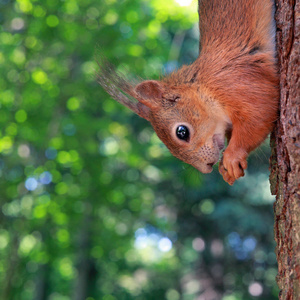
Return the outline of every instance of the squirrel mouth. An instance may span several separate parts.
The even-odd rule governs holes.
[[[211,173],[213,170],[213,165],[216,163],[206,163],[208,164],[197,165],[199,166],[194,166],[197,170],[204,174]]]
[[[204,173],[211,173],[213,169],[213,166],[219,161],[217,160],[206,164],[206,172],[201,171]]]

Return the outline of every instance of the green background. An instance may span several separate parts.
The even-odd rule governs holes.
[[[27,300],[36,299],[65,300],[69,299],[88,300],[159,299],[176,300],[182,299],[215,300],[277,299],[278,292],[275,281],[277,270],[274,251],[272,197],[269,192],[268,173],[268,142],[251,156],[246,176],[231,187],[223,181],[216,168],[212,174],[203,175],[171,156],[164,145],[160,142],[147,122],[113,100],[96,84],[95,75],[97,68],[94,58],[96,46],[119,68],[127,71],[129,78],[139,77],[156,79],[186,63],[191,63],[198,55],[197,1],[188,6],[181,6],[173,0],[77,0],[20,0],[14,1],[0,0],[0,262],[0,299]]]

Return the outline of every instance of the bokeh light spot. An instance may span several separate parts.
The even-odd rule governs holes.
[[[25,13],[29,13],[32,9],[32,2],[31,4],[30,0],[17,0],[18,4],[20,10]]]
[[[63,195],[67,193],[68,191],[68,186],[65,182],[61,182],[57,184],[55,188],[56,193],[60,195]]]
[[[57,161],[62,164],[66,164],[70,162],[71,161],[71,157],[69,153],[66,151],[60,151],[57,156]]]
[[[250,285],[248,289],[249,293],[253,296],[257,297],[261,295],[263,292],[263,288],[261,284],[257,282],[255,282],[251,284]]]
[[[143,48],[139,45],[133,45],[131,46],[130,47],[128,53],[133,56],[137,57],[141,56],[143,52]]]
[[[9,241],[9,237],[8,233],[4,230],[0,230],[0,249],[2,249],[6,248],[7,244],[8,246]]]
[[[159,21],[155,20],[151,21],[148,25],[148,29],[150,34],[150,37],[159,33],[161,29],[161,23]]]
[[[134,23],[138,21],[139,20],[139,16],[137,12],[132,10],[133,11],[129,11],[126,15],[126,20],[130,23]]]
[[[115,11],[109,10],[106,15],[105,15],[103,19],[106,24],[109,25],[113,25],[117,22],[118,18],[118,14]]]
[[[205,199],[205,201],[204,199],[200,205],[201,212],[204,214],[210,214],[214,211],[215,207],[215,205],[213,201],[209,199]]]
[[[243,242],[243,248],[245,251],[250,252],[254,250],[256,246],[256,242],[257,243],[255,238],[253,237],[247,237]]]
[[[8,135],[15,136],[17,134],[18,128],[16,124],[15,123],[11,123],[7,126],[6,131],[6,132]]]
[[[151,180],[156,181],[157,181],[157,182],[161,180],[161,173],[159,169],[151,165],[149,166],[147,166],[143,172],[146,177]]]
[[[59,231],[58,229],[57,235],[56,233],[57,238],[60,243],[68,243],[70,239],[70,237],[69,232],[65,229],[60,229]]]
[[[176,2],[177,3],[181,6],[187,6],[191,4],[193,0],[175,0]]]
[[[35,246],[37,242],[36,238],[32,235],[27,235],[21,240],[19,250],[23,255],[27,255]]]
[[[87,16],[90,18],[95,18],[99,17],[99,11],[98,9],[94,7],[90,7],[87,11]]]
[[[37,43],[37,41],[36,37],[31,36],[27,36],[29,37],[26,37],[25,42],[26,47],[31,49],[35,47]]]
[[[167,291],[166,295],[166,299],[169,300],[179,300],[180,298],[180,294],[178,293],[179,292],[173,289],[171,289]]]
[[[35,5],[34,7],[34,11],[33,13],[35,17],[40,17],[40,18],[45,16],[46,15],[46,11],[43,7],[39,5]]]
[[[5,105],[10,106],[12,103],[13,105],[14,99],[14,95],[12,91],[11,90],[7,90],[0,93],[0,103]]]
[[[23,158],[28,158],[30,155],[30,149],[28,145],[22,144],[24,145],[20,145],[18,148],[18,155]]]
[[[171,250],[172,248],[172,243],[170,239],[167,238],[163,238],[159,240],[158,245],[159,250],[163,252],[167,252]]]
[[[218,257],[222,255],[224,251],[224,246],[222,241],[218,239],[216,239],[212,241],[211,246],[211,251],[214,256]]]
[[[46,206],[44,205],[39,205],[35,207],[33,213],[34,217],[37,219],[41,219],[45,217],[47,212],[46,210]]]
[[[72,266],[72,262],[69,257],[64,257],[66,258],[61,259],[59,263],[59,268],[60,274],[64,277],[69,279],[73,278],[75,274]]]
[[[76,132],[76,128],[74,124],[69,123],[69,124],[64,125],[63,127],[63,131],[65,135],[69,136],[73,136]]]
[[[68,98],[67,104],[67,108],[72,111],[73,111],[77,110],[80,106],[80,102],[78,98],[74,97],[73,97],[69,99]]]
[[[16,48],[13,52],[11,58],[15,64],[16,63],[18,65],[22,65],[25,61],[26,60],[25,53],[21,50],[18,48]]]
[[[35,83],[42,85],[46,83],[48,79],[47,75],[44,71],[40,70],[37,70],[32,73],[32,78]]]
[[[46,171],[41,174],[39,179],[41,183],[47,185],[51,183],[52,181],[52,176],[50,172]]]
[[[55,148],[51,147],[50,146],[47,150],[46,148],[45,155],[47,158],[52,160],[56,158],[57,154],[57,150]]]
[[[192,245],[194,249],[195,250],[199,252],[201,252],[205,250],[205,241],[201,238],[195,238],[192,243]]]
[[[110,137],[106,139],[105,139],[103,143],[100,147],[100,152],[107,156],[114,155],[119,151],[119,145],[118,143],[114,138]]]
[[[21,18],[14,18],[11,22],[11,28],[14,30],[19,30],[23,29],[24,25],[24,20]]]
[[[57,16],[53,15],[51,15],[47,17],[46,22],[49,27],[54,27],[58,26],[59,22],[59,18],[58,20]]]
[[[15,118],[18,123],[22,123],[26,121],[27,119],[27,115],[26,111],[22,110],[20,110],[16,112],[15,117]]]
[[[13,141],[11,137],[7,136],[6,136],[1,139],[0,140],[0,152],[4,151],[4,152],[8,151],[12,148],[13,144]]]
[[[27,180],[26,178],[25,184],[25,188],[29,191],[34,191],[38,186],[38,182],[35,178],[31,177],[30,176]]]

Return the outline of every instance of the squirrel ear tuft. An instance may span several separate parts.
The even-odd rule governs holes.
[[[154,108],[158,106],[158,103],[162,100],[163,92],[163,88],[161,84],[157,81],[152,80],[148,80],[141,83],[136,86],[135,91],[137,93],[138,97],[138,101],[142,103],[150,108]]]

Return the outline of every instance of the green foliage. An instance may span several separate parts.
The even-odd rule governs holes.
[[[94,76],[96,68],[94,53],[97,45],[118,68],[127,69],[130,77],[134,74],[146,78],[156,78],[182,64],[191,62],[198,55],[198,39],[196,2],[189,7],[182,7],[173,0],[101,0],[44,0],[0,0],[0,199],[1,203],[0,254],[0,298],[4,300],[13,299],[89,300],[156,299],[221,299],[225,300],[250,299],[257,293],[257,299],[276,299],[277,290],[275,282],[276,268],[273,239],[271,198],[267,175],[267,158],[259,158],[265,149],[251,158],[248,175],[232,187],[224,183],[216,170],[211,174],[204,176],[172,157],[153,132],[148,123],[114,101],[96,84]]]

